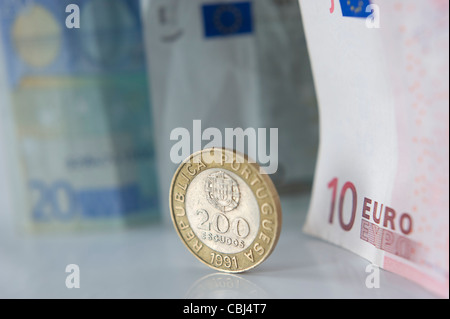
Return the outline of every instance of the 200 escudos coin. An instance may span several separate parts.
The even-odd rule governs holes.
[[[203,150],[193,154],[180,165],[173,178],[170,191],[170,207],[171,215],[175,228],[186,247],[201,261],[207,265],[217,270],[233,273],[241,272],[254,268],[265,260],[272,252],[278,240],[281,229],[281,206],[278,194],[268,174],[261,174],[259,165],[249,160],[246,156],[231,150],[220,148],[212,148]]]

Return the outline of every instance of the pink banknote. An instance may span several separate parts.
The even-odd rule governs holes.
[[[311,203],[304,231],[349,249],[385,269],[401,275],[421,285],[439,296],[448,298],[449,284],[449,15],[449,2],[445,0],[343,0],[320,1],[300,0],[301,8],[319,103],[320,123],[320,147]]]

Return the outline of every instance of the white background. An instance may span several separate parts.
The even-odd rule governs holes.
[[[395,274],[380,269],[380,287],[370,289],[366,287],[368,261],[344,249],[304,234],[301,232],[309,202],[309,194],[296,197],[286,197],[282,199],[283,214],[283,227],[279,241],[272,255],[263,263],[251,271],[236,275],[230,275],[217,272],[197,260],[182,243],[172,225],[162,224],[116,232],[26,236],[0,234],[0,298],[224,298],[262,298],[266,299],[281,298],[436,298],[432,294],[415,284]],[[67,264],[77,264],[80,269],[80,288],[67,289],[65,283],[68,275],[65,271]]]

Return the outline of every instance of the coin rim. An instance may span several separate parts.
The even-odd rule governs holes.
[[[201,150],[193,153],[180,163],[180,164],[175,172],[171,182],[169,194],[169,205],[171,218],[175,229],[182,242],[195,257],[203,263],[215,270],[218,270],[227,273],[242,273],[250,270],[261,264],[263,262],[272,254],[278,242],[280,236],[282,225],[282,212],[280,198],[275,186],[268,174],[262,174],[260,170],[265,171],[254,161],[249,161],[250,157],[238,151],[229,149],[224,147],[214,147]],[[172,202],[174,187],[175,183],[180,172],[184,165],[200,154],[213,151],[214,150],[220,150],[224,153],[230,152],[234,156],[239,156],[244,159],[244,163],[251,166],[257,171],[259,176],[266,187],[269,195],[272,199],[274,206],[274,210],[273,214],[276,214],[275,219],[277,223],[272,240],[273,241],[268,250],[264,252],[261,258],[249,267],[237,270],[225,269],[218,266],[217,267],[203,260],[186,242],[177,224],[174,209]],[[239,254],[253,247],[253,243],[258,239],[256,238],[252,241],[250,245],[241,252],[237,253],[223,253],[209,247],[194,233],[195,238],[209,249],[221,255],[227,255],[231,256]],[[258,228],[258,233],[261,233],[261,225],[262,221],[260,221]],[[258,202],[259,213],[262,220],[262,214],[260,206]],[[252,189],[245,179],[241,179]],[[187,189],[192,181],[191,179],[186,189],[187,194]],[[252,194],[256,197],[256,193],[252,190]],[[185,203],[183,203],[186,212]]]

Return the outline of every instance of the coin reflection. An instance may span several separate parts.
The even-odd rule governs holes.
[[[218,273],[214,273],[201,278],[194,283],[187,292],[185,297],[189,299],[240,299],[250,299],[267,298],[268,296],[267,292],[254,283],[239,276],[231,274]]]

